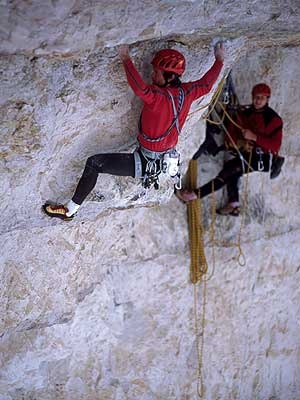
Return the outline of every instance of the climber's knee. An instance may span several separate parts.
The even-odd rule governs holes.
[[[104,161],[102,155],[94,155],[92,156],[91,156],[87,159],[85,167],[85,170],[90,173],[101,173]]]
[[[218,179],[224,183],[226,183],[233,178],[240,178],[238,177],[242,176],[243,172],[241,168],[242,167],[237,166],[231,169],[227,168],[225,168],[221,171],[220,172],[216,179]]]

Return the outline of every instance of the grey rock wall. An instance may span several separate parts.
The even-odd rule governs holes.
[[[284,118],[284,138],[281,152],[286,159],[281,175],[273,181],[265,174],[254,173],[249,176],[243,227],[240,219],[216,217],[214,247],[207,232],[205,240],[210,279],[207,283],[203,360],[204,399],[264,399],[296,400],[300,398],[299,279],[300,270],[299,235],[299,120],[298,116],[300,36],[299,29],[299,6],[297,1],[240,2],[234,1],[133,1],[101,2],[83,1],[4,1],[0,2],[1,44],[0,70],[1,82],[0,109],[1,118],[0,177],[1,238],[0,269],[1,276],[0,400],[120,400],[197,399],[198,364],[195,331],[194,287],[189,280],[190,260],[186,208],[173,196],[171,183],[163,178],[161,190],[145,193],[135,179],[101,176],[95,189],[74,220],[68,223],[48,219],[39,209],[45,200],[65,201],[71,196],[88,156],[98,152],[134,150],[140,104],[127,86],[116,45],[130,42],[133,59],[145,78],[150,78],[149,62],[155,51],[171,43],[186,55],[188,66],[184,80],[195,79],[209,68],[213,61],[212,43],[219,38],[226,39],[227,57],[223,75],[231,69],[241,103],[249,103],[252,85],[263,80],[272,86],[271,106]],[[190,115],[179,143],[184,169],[206,134],[202,110]],[[222,166],[223,159],[221,154],[216,158],[204,156],[199,160],[199,185],[213,177]],[[212,201],[209,197],[203,200],[203,224],[208,232],[211,226]],[[203,285],[197,285],[197,316],[202,319]],[[237,261],[239,237],[246,265],[242,267]],[[226,201],[226,192],[215,193],[218,206]],[[211,94],[194,105],[193,112],[211,100]],[[240,190],[244,193],[245,177]]]

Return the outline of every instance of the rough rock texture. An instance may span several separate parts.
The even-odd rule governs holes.
[[[281,175],[273,181],[265,174],[255,173],[249,176],[244,226],[239,218],[217,218],[215,222],[215,247],[205,235],[206,250],[211,276],[208,282],[203,359],[204,399],[295,400],[300,398],[300,329],[299,176],[299,98],[300,18],[298,1],[155,1],[10,1],[0,0],[1,147],[0,152],[1,255],[0,400],[159,400],[197,400],[198,363],[194,327],[194,288],[189,281],[189,246],[185,207],[172,196],[172,185],[164,178],[160,191],[144,192],[135,179],[101,176],[95,189],[74,220],[68,223],[49,219],[40,212],[40,206],[47,199],[64,201],[70,197],[88,156],[97,152],[133,151],[140,103],[128,88],[116,48],[119,43],[130,43],[133,59],[147,80],[150,76],[149,62],[155,50],[171,45],[186,54],[188,65],[184,80],[195,79],[206,71],[213,62],[212,44],[219,38],[226,39],[227,57],[223,75],[231,68],[241,103],[249,103],[252,84],[265,80],[272,88],[271,106],[284,118],[284,139],[281,153],[287,158]],[[184,160],[184,168],[204,138],[205,127],[202,110],[190,115],[178,146]],[[204,156],[199,160],[199,183],[207,181],[217,173],[223,162],[221,154],[215,158]],[[210,197],[203,201],[203,224],[208,231],[212,223]],[[202,285],[197,288],[197,315],[201,321]],[[237,263],[239,236],[246,266]],[[194,111],[210,101],[212,93],[194,105]],[[227,201],[223,192],[216,193],[217,204]]]

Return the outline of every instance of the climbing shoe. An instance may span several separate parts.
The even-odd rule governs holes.
[[[280,174],[282,166],[285,160],[285,158],[280,156],[277,156],[273,158],[273,160],[271,169],[270,178],[273,179],[275,178]]]
[[[230,204],[229,204],[224,207],[217,210],[216,209],[217,214],[225,216],[229,215],[232,216],[238,217],[240,213],[240,207],[238,206],[233,206]]]
[[[73,219],[75,214],[68,216],[65,214],[68,212],[68,208],[61,204],[53,204],[45,203],[42,207],[43,210],[48,216],[53,217],[59,218],[66,221],[69,221]]]
[[[189,202],[197,199],[197,196],[195,192],[193,191],[189,191],[185,189],[179,189],[181,190],[176,190],[175,193],[176,196],[180,201],[184,203],[188,203]]]

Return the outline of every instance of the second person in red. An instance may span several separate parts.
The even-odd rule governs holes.
[[[238,216],[240,212],[239,195],[238,185],[240,177],[245,173],[254,171],[265,172],[269,172],[272,166],[273,158],[277,156],[281,147],[283,123],[281,118],[268,104],[271,93],[270,87],[263,82],[254,86],[252,90],[252,105],[242,107],[238,110],[235,120],[236,124],[230,123],[227,127],[228,136],[227,141],[229,146],[235,145],[230,152],[232,158],[225,162],[224,167],[214,179],[194,191],[181,190],[176,192],[177,197],[181,200],[188,202],[194,200],[198,197],[202,198],[210,194],[213,190],[218,190],[227,185],[228,205],[216,211],[222,215],[227,215]]]

